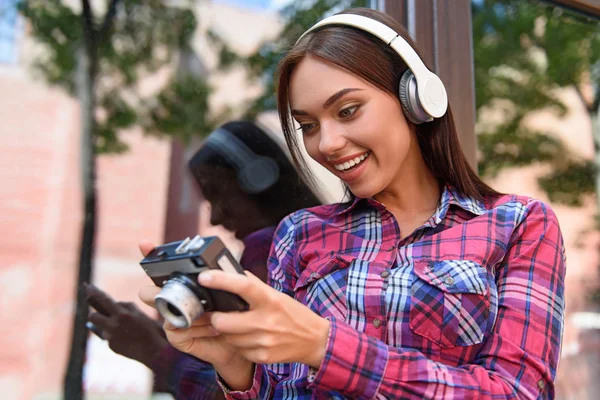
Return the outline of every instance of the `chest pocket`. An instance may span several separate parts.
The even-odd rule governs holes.
[[[322,260],[311,263],[303,270],[296,283],[294,290],[296,299],[306,305],[322,317],[327,317],[332,316],[338,319],[345,320],[347,313],[346,291],[347,289],[348,269],[356,257],[341,254]]]
[[[489,285],[485,269],[480,265],[472,261],[464,260],[444,260],[440,261],[422,260],[416,262],[414,267],[415,275],[411,288],[410,327],[413,332],[428,339],[445,348],[457,346],[471,346],[482,342],[487,328],[490,310],[490,304]]]

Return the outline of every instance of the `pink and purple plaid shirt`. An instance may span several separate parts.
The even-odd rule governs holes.
[[[564,287],[565,263],[563,242],[556,216],[548,206],[539,201],[524,197],[504,195],[480,202],[463,196],[451,187],[445,187],[435,214],[419,229],[402,240],[396,220],[382,204],[370,199],[355,199],[352,203],[317,207],[299,211],[285,218],[276,231],[269,264],[271,285],[295,298],[332,322],[325,357],[318,371],[300,363],[256,366],[253,387],[248,392],[227,392],[229,399],[341,399],[345,398],[442,399],[545,399],[554,397],[554,381],[560,353],[564,314]]]

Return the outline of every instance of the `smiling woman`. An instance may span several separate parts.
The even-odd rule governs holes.
[[[301,136],[309,156],[344,181],[353,195],[350,202],[302,209],[284,218],[277,228],[268,263],[270,287],[252,276],[228,276],[216,270],[199,275],[201,285],[238,294],[249,303],[249,311],[241,313],[213,313],[188,330],[166,328],[169,341],[183,350],[214,365],[222,389],[230,399],[432,398],[459,399],[553,398],[564,320],[564,283],[565,265],[562,236],[555,214],[544,202],[523,196],[500,194],[483,183],[469,166],[461,150],[443,83],[421,61],[407,32],[389,16],[370,9],[351,9],[323,20],[303,35],[279,65],[278,108],[288,146],[302,167],[295,124],[300,124]]]
[[[364,34],[355,29],[329,27],[322,30],[318,39],[300,40],[281,65],[278,90],[279,109],[291,111],[281,113],[284,134],[297,163],[307,170],[301,158],[291,117],[299,123],[309,155],[347,183],[352,193],[359,197],[369,197],[377,194],[380,200],[386,198],[389,192],[383,190],[397,174],[411,170],[413,180],[428,182],[435,193],[438,180],[451,184],[467,195],[477,198],[496,193],[480,180],[469,166],[460,146],[450,110],[431,123],[432,118],[414,102],[421,92],[415,92],[416,82],[405,62],[393,48],[384,45],[377,37]],[[413,50],[414,44],[407,35],[406,45],[411,53],[412,64],[427,72],[422,73],[427,79],[431,75]],[[344,163],[357,157],[365,157],[365,161],[355,168]],[[385,16],[386,25],[402,29],[394,20]],[[423,204],[427,212],[435,208],[435,204]],[[446,107],[445,90],[439,103]],[[342,126],[348,131],[346,135],[338,134]],[[380,147],[372,156],[372,146]],[[402,84],[407,90],[397,90]],[[315,94],[310,97],[302,95],[306,93]],[[352,144],[346,145],[350,135]],[[363,175],[369,168],[372,173]]]

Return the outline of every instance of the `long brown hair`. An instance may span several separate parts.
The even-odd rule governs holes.
[[[400,79],[408,67],[400,56],[380,39],[364,31],[350,27],[329,25],[309,33],[291,49],[289,53],[282,59],[278,67],[277,98],[279,115],[284,135],[294,161],[307,178],[312,182],[312,177],[300,151],[290,111],[289,92],[291,76],[296,66],[308,55],[316,56],[343,68],[367,81],[385,92],[397,96]],[[478,177],[468,163],[460,145],[450,105],[445,115],[428,123],[416,125],[418,143],[425,163],[435,177],[442,183],[452,185],[464,195],[481,200],[484,196],[499,194]],[[408,33],[400,24],[387,14],[368,8],[355,8],[343,11],[339,14],[354,14],[364,16],[378,21],[393,29],[411,45],[420,56],[422,55]]]

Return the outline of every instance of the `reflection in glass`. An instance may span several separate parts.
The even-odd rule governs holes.
[[[600,340],[598,266],[598,206],[600,199],[600,176],[596,167],[600,156],[600,128],[598,124],[600,107],[600,24],[598,20],[538,1],[483,1],[472,1],[475,68],[479,172],[496,188],[502,191],[523,193],[549,201],[558,215],[565,238],[568,260],[566,289],[567,311],[561,363],[557,380],[557,398],[594,398],[600,389],[596,377],[600,376],[598,344]]]
[[[77,304],[74,294],[85,297],[83,286],[77,286],[81,233],[85,220],[83,194],[96,189],[95,236],[88,236],[87,249],[93,248],[92,282],[116,300],[135,304],[137,311],[155,317],[153,311],[138,301],[136,288],[149,281],[138,264],[141,257],[135,243],[144,238],[156,244],[193,234],[219,234],[237,256],[242,256],[245,243],[232,232],[210,224],[210,213],[187,172],[186,163],[212,129],[232,119],[257,120],[278,144],[282,144],[272,96],[272,73],[279,56],[301,31],[324,15],[351,6],[368,5],[369,1],[323,1],[291,2],[274,0],[255,2],[229,1],[156,2],[20,1],[0,1],[0,112],[3,123],[0,164],[5,189],[0,192],[0,230],[3,241],[0,256],[0,300],[5,311],[1,349],[2,399],[60,399],[71,345],[73,320]],[[120,395],[128,399],[145,398],[157,387],[147,366],[116,354],[106,342],[86,330],[87,348],[83,378],[84,391],[99,398]],[[321,201],[339,201],[343,195],[341,184],[314,167],[322,185],[317,190]],[[88,308],[80,302],[80,316]]]

